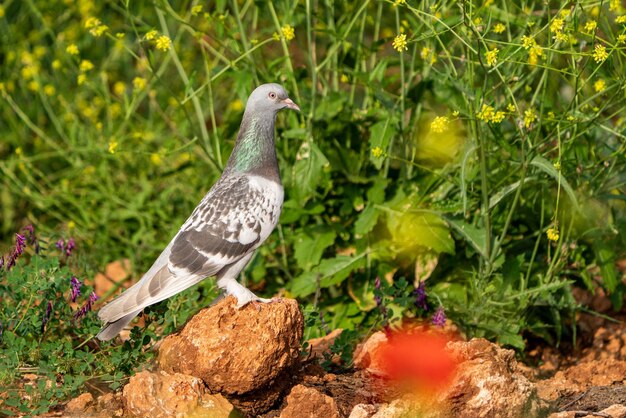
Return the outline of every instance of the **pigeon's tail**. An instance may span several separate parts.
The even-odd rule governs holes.
[[[100,332],[96,336],[99,340],[104,341],[110,340],[119,334],[126,325],[136,316],[140,313],[142,309],[140,309],[112,322],[106,323]]]

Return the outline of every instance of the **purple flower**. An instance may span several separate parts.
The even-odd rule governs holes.
[[[43,333],[52,313],[52,309],[53,305],[51,301],[48,301],[45,313],[44,314],[42,321],[41,329],[41,333]]]
[[[446,321],[446,317],[444,312],[444,308],[441,306],[439,306],[436,311],[432,318],[432,324],[436,326],[442,327],[445,325]]]
[[[82,284],[75,276],[71,276],[71,289],[70,298],[71,302],[75,302],[77,298],[81,293],[80,289],[82,285]]]
[[[38,241],[36,237],[34,228],[32,224],[30,224],[26,226],[21,230],[27,232],[28,243],[33,246],[34,249],[36,253],[39,253],[40,247]]]
[[[64,239],[60,238],[55,244],[56,248],[63,252],[65,251],[65,243]]]
[[[66,248],[66,255],[67,257],[71,256],[72,252],[75,247],[75,242],[73,238],[69,238]]]
[[[4,257],[3,255],[0,255],[0,271],[1,271],[3,267],[5,262]]]
[[[92,292],[89,296],[88,300],[85,303],[79,310],[75,312],[74,317],[75,321],[85,316],[88,312],[92,310],[93,303],[99,299],[95,292]]]
[[[377,307],[380,307],[382,303],[382,299],[381,299],[380,295],[379,295],[375,293],[374,299],[376,303]],[[376,277],[375,282],[375,290],[379,290],[381,285],[381,282],[379,277]]]
[[[425,281],[421,281],[418,287],[414,290],[415,300],[415,305],[419,308],[425,311],[428,310],[428,306],[426,302],[426,300]]]
[[[18,233],[15,234],[16,237],[15,240],[16,240],[15,247],[8,260],[7,265],[7,270],[9,270],[16,265],[16,260],[20,257],[23,252],[26,245],[26,238]]]

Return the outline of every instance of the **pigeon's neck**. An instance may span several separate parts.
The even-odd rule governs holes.
[[[274,137],[275,114],[265,118],[244,114],[236,144],[228,161],[225,171],[232,171],[249,174],[262,176],[280,183]]]

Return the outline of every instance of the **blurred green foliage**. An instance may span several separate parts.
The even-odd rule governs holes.
[[[233,146],[246,98],[256,84],[280,81],[303,112],[279,114],[277,144],[286,199],[280,225],[245,272],[248,285],[261,294],[297,297],[306,311],[318,314],[304,334],[308,339],[338,327],[357,330],[353,338],[381,325],[385,320],[374,299],[374,281],[378,276],[389,289],[401,278],[412,288],[425,279],[431,314],[438,305],[469,336],[482,336],[523,350],[528,336],[557,344],[573,328],[577,303],[570,292],[573,285],[609,293],[616,309],[622,308],[624,273],[616,267],[626,240],[624,215],[626,119],[625,109],[626,12],[620,1],[411,1],[316,2],[218,1],[214,2],[28,1],[5,0],[0,6],[0,211],[0,239],[8,252],[14,232],[30,222],[48,236],[73,235],[84,249],[78,271],[91,275],[110,261],[129,257],[136,277],[145,271],[217,178]],[[155,307],[170,331],[215,294],[208,283]],[[399,303],[394,319],[425,315]]]

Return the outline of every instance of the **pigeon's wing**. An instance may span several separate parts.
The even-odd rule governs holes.
[[[99,318],[106,322],[114,322],[134,312],[138,312],[145,307],[166,299],[197,283],[207,277],[217,274],[221,269],[234,263],[255,249],[266,237],[266,210],[262,208],[267,198],[263,196],[263,190],[256,187],[244,176],[221,178],[204,198],[151,268],[140,281],[116,299],[100,309]]]

